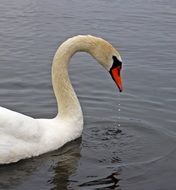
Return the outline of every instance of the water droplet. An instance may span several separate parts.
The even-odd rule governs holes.
[[[118,109],[117,107],[118,111],[118,122],[117,120],[118,124],[117,122],[117,127],[121,127],[120,120],[121,116],[120,118],[121,105],[120,100],[120,95],[119,93],[119,98]]]

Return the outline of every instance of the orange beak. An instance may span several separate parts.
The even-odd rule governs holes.
[[[117,67],[115,67],[110,70],[111,77],[112,77],[116,84],[119,89],[120,93],[121,92],[123,91],[122,80],[120,75],[121,67],[119,66]]]

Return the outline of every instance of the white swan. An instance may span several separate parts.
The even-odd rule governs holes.
[[[68,70],[67,70],[70,59],[76,52],[83,51],[90,54],[109,72],[116,83],[120,91],[122,91],[122,84],[120,74],[122,63],[121,57],[120,56],[113,46],[103,39],[88,35],[79,35],[66,40],[58,49],[53,59],[52,72],[52,83],[58,106],[59,113],[54,119],[37,119],[0,107],[0,164],[5,164],[18,161],[22,159],[33,157],[51,151],[55,150],[64,145],[64,144],[81,136],[83,128],[83,114],[78,99],[72,86],[68,74]]]

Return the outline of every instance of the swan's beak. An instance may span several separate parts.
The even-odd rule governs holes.
[[[122,79],[120,75],[121,67],[119,66],[117,67],[111,68],[110,71],[111,76],[115,82],[117,86],[118,87],[120,92],[124,91],[123,90]]]

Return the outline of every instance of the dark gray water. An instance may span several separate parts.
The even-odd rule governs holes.
[[[72,81],[83,107],[85,122],[82,138],[68,144],[59,150],[31,159],[14,164],[0,167],[0,189],[20,190],[57,189],[61,190],[70,189],[98,190],[103,189],[132,190],[171,190],[176,189],[176,80],[176,0],[170,0],[133,0],[121,1],[89,0],[85,1],[77,0],[41,1],[33,0],[0,1],[0,105],[34,117],[43,117],[50,118],[56,115],[56,103],[52,91],[50,69],[53,56],[58,45],[67,38],[79,34],[90,34],[102,37],[108,40],[121,52],[124,64],[123,68],[124,92],[119,95],[116,87],[110,76],[87,54],[79,54],[75,55],[70,66],[70,73]]]

